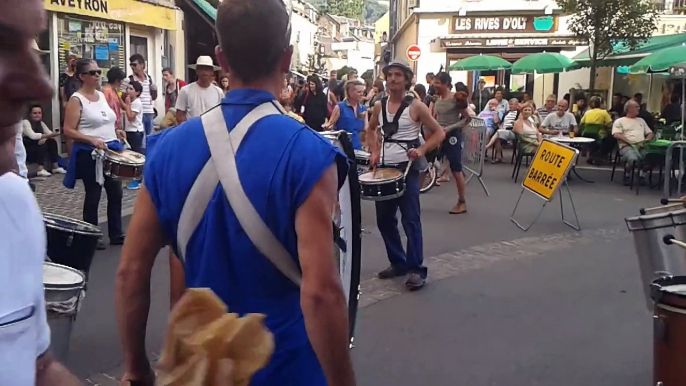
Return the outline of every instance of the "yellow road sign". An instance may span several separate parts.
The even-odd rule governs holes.
[[[545,139],[540,145],[522,184],[523,187],[549,201],[565,178],[569,170],[574,164],[578,151],[570,147]]]

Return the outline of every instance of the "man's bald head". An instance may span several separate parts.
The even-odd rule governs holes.
[[[216,29],[223,58],[228,66],[231,74],[246,83],[261,79],[273,74],[281,67],[284,54],[290,52],[290,24],[289,15],[282,0],[222,0],[218,10],[216,24]]]

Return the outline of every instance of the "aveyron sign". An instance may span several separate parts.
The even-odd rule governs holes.
[[[524,37],[520,38],[454,38],[441,40],[441,46],[445,48],[461,48],[484,47],[509,47],[513,48],[528,47],[570,47],[585,46],[589,44],[586,40],[573,37],[529,38]]]

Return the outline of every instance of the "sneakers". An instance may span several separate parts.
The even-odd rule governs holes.
[[[451,214],[462,214],[467,212],[466,202],[462,201],[460,201],[448,212]]]
[[[137,181],[132,181],[127,185],[127,189],[132,190],[136,190],[140,189],[140,183]]]
[[[52,170],[53,175],[54,174],[66,174],[66,170],[61,167],[59,167]]]
[[[391,279],[397,277],[405,276],[407,273],[407,271],[402,271],[397,269],[392,266],[389,267],[379,272],[377,275],[379,279]]]
[[[125,235],[120,235],[120,236],[112,238],[110,238],[110,245],[116,246],[121,245],[123,245],[125,240]]]
[[[419,274],[417,273],[410,273],[407,279],[405,284],[407,289],[411,291],[415,291],[421,289],[425,285],[426,281],[426,279]]]
[[[52,174],[46,170],[44,169],[40,169],[42,170],[37,171],[36,175],[40,177],[50,177]]]

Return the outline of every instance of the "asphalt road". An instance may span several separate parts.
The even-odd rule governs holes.
[[[363,203],[363,242],[362,297],[353,356],[360,385],[492,385],[521,386],[650,385],[652,361],[652,318],[645,306],[634,249],[623,219],[638,212],[638,208],[658,205],[660,194],[643,189],[639,196],[618,184],[609,182],[609,171],[579,171],[598,183],[590,185],[577,180],[570,183],[583,231],[577,232],[562,224],[558,198],[547,206],[538,222],[525,233],[508,220],[521,188],[510,180],[511,165],[488,165],[484,178],[492,196],[487,198],[475,180],[468,186],[468,214],[451,216],[447,212],[456,200],[455,187],[448,183],[422,196],[425,259],[430,272],[426,288],[413,294],[405,291],[401,282],[381,282],[373,274],[387,265],[383,244],[375,225],[373,204]],[[120,375],[121,356],[114,311],[114,276],[121,249],[113,247],[97,254],[92,268],[88,294],[75,326],[72,352],[67,365],[80,376],[105,385],[108,378]],[[153,359],[161,346],[168,309],[168,285],[167,256],[165,250],[158,256],[153,279],[153,302],[148,329],[148,347]],[[542,201],[525,193],[518,216],[523,222],[532,220]]]

